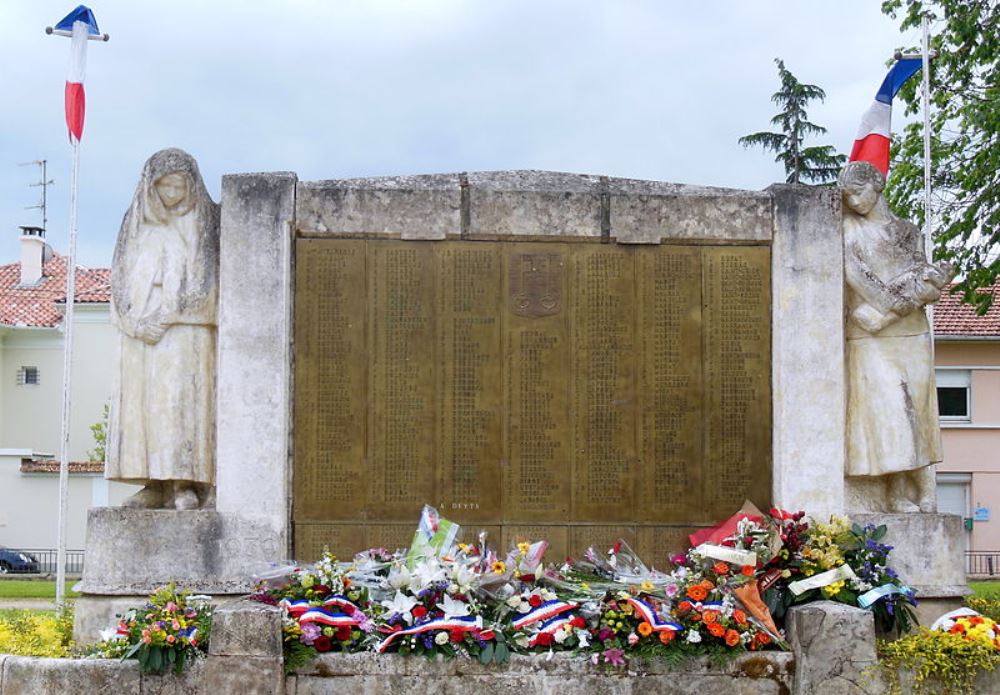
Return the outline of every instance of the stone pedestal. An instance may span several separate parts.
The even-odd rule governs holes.
[[[795,655],[795,676],[793,694],[798,695],[835,695],[872,692],[866,687],[865,671],[876,663],[874,619],[869,611],[835,602],[820,601],[792,607],[788,612],[786,632]]]
[[[86,559],[82,580],[76,589],[83,594],[76,602],[74,637],[79,641],[88,642],[98,640],[98,631],[111,625],[116,614],[144,603],[147,596],[173,580],[180,588],[214,596],[238,595],[250,592],[253,573],[284,556],[282,542],[269,526],[229,514],[212,511],[139,510],[120,508],[93,508],[88,515]]]
[[[856,514],[851,515],[852,521],[863,526],[869,524],[886,525],[889,531],[883,542],[894,547],[889,557],[891,566],[897,571],[901,579],[917,592],[918,603],[917,614],[920,624],[928,626],[940,615],[961,605],[963,597],[971,593],[966,580],[964,556],[965,541],[961,516],[947,514]]]

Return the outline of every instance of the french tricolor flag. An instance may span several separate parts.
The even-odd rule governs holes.
[[[71,52],[68,74],[65,87],[65,116],[71,142],[78,142],[82,139],[85,111],[84,79],[86,67],[86,48],[89,37],[101,35],[92,10],[81,4],[53,27],[58,32],[68,32],[71,36]]]
[[[891,111],[892,100],[904,83],[921,68],[922,60],[918,57],[904,57],[897,61],[889,71],[877,93],[874,102],[864,115],[848,161],[868,161],[881,171],[883,175],[887,175],[889,167]]]

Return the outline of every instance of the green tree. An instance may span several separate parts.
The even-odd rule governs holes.
[[[95,444],[95,448],[87,452],[89,462],[105,462],[106,458],[107,435],[109,416],[109,404],[105,403],[103,409],[101,420],[91,425],[90,428]]]
[[[964,293],[964,299],[984,313],[992,303],[993,293],[976,291],[994,285],[1000,272],[1000,4],[995,0],[938,0],[930,3],[917,0],[884,0],[881,11],[894,18],[901,17],[901,30],[919,27],[926,12],[931,20],[931,49],[938,53],[931,63],[931,172],[932,206],[936,224],[934,232],[935,258],[951,260],[958,268],[962,278],[956,288]],[[896,148],[887,188],[887,198],[899,215],[922,223],[924,218],[923,142],[922,123],[909,124]],[[896,97],[905,103],[908,114],[920,109],[919,80],[911,80]]]
[[[806,136],[826,134],[826,129],[809,121],[805,106],[814,100],[824,101],[825,91],[815,85],[803,84],[786,68],[782,60],[776,58],[781,86],[770,99],[782,110],[771,119],[771,124],[780,127],[781,132],[757,132],[739,138],[738,143],[746,148],[759,146],[776,153],[775,161],[784,165],[787,183],[799,183],[805,181],[824,183],[835,179],[846,160],[846,155],[838,154],[831,145],[804,147]]]

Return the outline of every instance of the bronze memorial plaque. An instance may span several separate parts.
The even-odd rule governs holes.
[[[406,546],[422,506],[428,502],[473,533],[485,528],[494,543],[541,536],[552,542],[552,558],[624,538],[655,565],[694,528],[729,516],[746,499],[771,504],[770,255],[768,246],[624,245],[577,241],[403,241],[346,239],[298,239],[296,248],[293,509],[296,557],[312,559],[327,545],[341,557],[371,546]]]

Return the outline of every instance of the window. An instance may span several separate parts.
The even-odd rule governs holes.
[[[38,368],[33,366],[23,366],[18,370],[17,379],[17,383],[20,385],[38,385],[40,382]]]
[[[936,373],[939,413],[942,421],[956,421],[967,422],[971,421],[970,374],[969,370],[953,369],[937,369]]]

